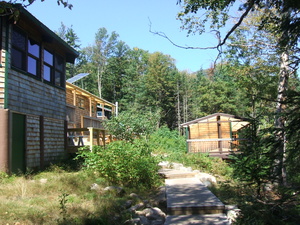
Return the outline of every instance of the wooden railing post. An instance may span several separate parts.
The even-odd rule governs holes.
[[[89,131],[90,141],[90,151],[94,150],[93,149],[93,134],[94,128],[92,127],[87,127]]]

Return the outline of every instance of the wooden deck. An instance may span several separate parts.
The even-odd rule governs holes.
[[[108,132],[107,130],[99,128],[92,127],[89,127],[85,128],[68,128],[67,133],[67,150],[69,153],[73,153],[77,152],[79,148],[86,146],[88,146],[91,151],[95,145],[101,146],[105,146],[108,143],[112,141],[112,137]]]

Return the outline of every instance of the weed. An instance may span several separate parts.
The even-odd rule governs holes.
[[[62,220],[65,221],[67,220],[67,205],[66,205],[68,201],[68,196],[70,195],[66,193],[62,193],[59,197],[60,213],[62,216]]]

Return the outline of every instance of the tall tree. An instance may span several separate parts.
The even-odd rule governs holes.
[[[116,45],[116,49],[115,56],[112,57],[108,59],[108,62],[107,67],[104,73],[103,80],[103,97],[108,100],[114,102],[118,101],[122,99],[122,95],[123,77],[124,77],[126,72],[126,68],[128,67],[128,55],[129,47],[123,41],[119,41]]]
[[[144,94],[140,100],[145,103],[154,110],[155,109],[161,109],[161,124],[167,124],[171,128],[177,127],[174,123],[174,119],[176,122],[175,106],[176,102],[175,97],[178,73],[174,64],[174,60],[169,56],[163,54],[159,52],[155,52],[149,56],[149,62],[146,76],[144,78],[145,86],[145,90]]]
[[[238,9],[241,13],[236,22],[225,35],[224,37],[221,37],[221,33],[217,31],[218,43],[214,47],[218,49],[222,46],[241,24],[251,11],[261,10],[263,12],[263,16],[259,26],[260,29],[270,29],[270,25],[271,23],[272,32],[279,37],[277,44],[277,48],[281,57],[277,97],[275,125],[278,129],[276,136],[281,143],[277,150],[278,157],[278,161],[275,166],[275,170],[279,172],[278,181],[282,184],[286,185],[285,161],[285,151],[286,147],[284,127],[285,127],[285,119],[281,116],[285,107],[284,103],[288,86],[288,81],[292,71],[290,67],[291,63],[291,54],[295,56],[296,53],[299,53],[298,44],[300,33],[300,19],[298,14],[300,9],[300,1],[270,0],[247,0],[239,5]],[[202,33],[206,31],[206,22],[210,22],[210,28],[217,30],[219,30],[219,28],[224,27],[229,20],[229,12],[238,4],[236,0],[212,0],[208,1],[194,0],[183,0],[183,11],[179,14],[179,18],[183,21],[183,27],[187,29],[189,33],[193,33],[197,32]],[[194,15],[202,10],[206,10],[202,18]],[[298,64],[298,59],[293,63]],[[177,2],[182,2],[181,0]]]
[[[80,40],[73,28],[71,25],[71,27],[67,27],[62,21],[59,29],[55,33],[67,43],[81,54],[80,47]],[[66,77],[69,78],[75,75],[76,75],[76,64],[67,63],[66,66]],[[79,58],[81,57],[80,55]]]
[[[116,32],[112,32],[110,35],[107,30],[107,29],[102,27],[98,29],[97,33],[95,35],[95,42],[94,44],[83,49],[84,57],[83,61],[85,61],[85,65],[89,64],[90,73],[93,73],[97,78],[97,83],[98,95],[101,99],[102,95],[102,80],[108,61],[109,57],[115,56],[116,50],[116,46],[118,42],[118,38],[119,36]]]

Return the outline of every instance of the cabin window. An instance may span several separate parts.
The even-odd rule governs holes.
[[[53,70],[53,54],[48,51],[45,48],[44,50],[44,64],[43,68],[44,66],[43,75],[43,79],[49,82],[52,82],[52,79],[50,79],[54,76],[52,76]]]
[[[16,68],[27,72],[32,75],[39,77],[39,73],[40,69],[39,70],[40,60],[40,45],[36,42],[33,40],[29,38],[27,38],[26,34],[21,31],[17,29],[13,29],[12,38],[12,66]]]
[[[55,85],[57,86],[64,87],[65,83],[64,74],[64,59],[58,55],[56,55],[55,58]]]
[[[12,66],[16,67],[17,68],[26,71],[26,62],[25,64],[26,56],[26,37],[23,33],[18,30],[14,29],[12,35]]]
[[[39,70],[40,50],[40,46],[34,41],[30,39],[28,41],[28,53],[27,64],[28,72],[33,75],[38,76]]]
[[[44,50],[44,80],[45,80],[52,83],[56,86],[60,87],[64,87],[65,83],[64,74],[64,61],[63,57],[59,56],[60,55],[55,55],[49,51],[45,49]]]
[[[79,98],[78,96],[77,102],[77,106],[80,108],[84,109],[84,102],[85,102],[83,98]]]
[[[37,42],[27,36],[27,34],[16,27],[14,27],[12,33],[12,58],[11,56],[12,63],[12,67],[26,72],[38,78],[41,78],[41,70],[43,71],[42,76],[44,81],[55,86],[65,88],[65,62],[64,58],[46,49],[42,49],[41,45]]]

